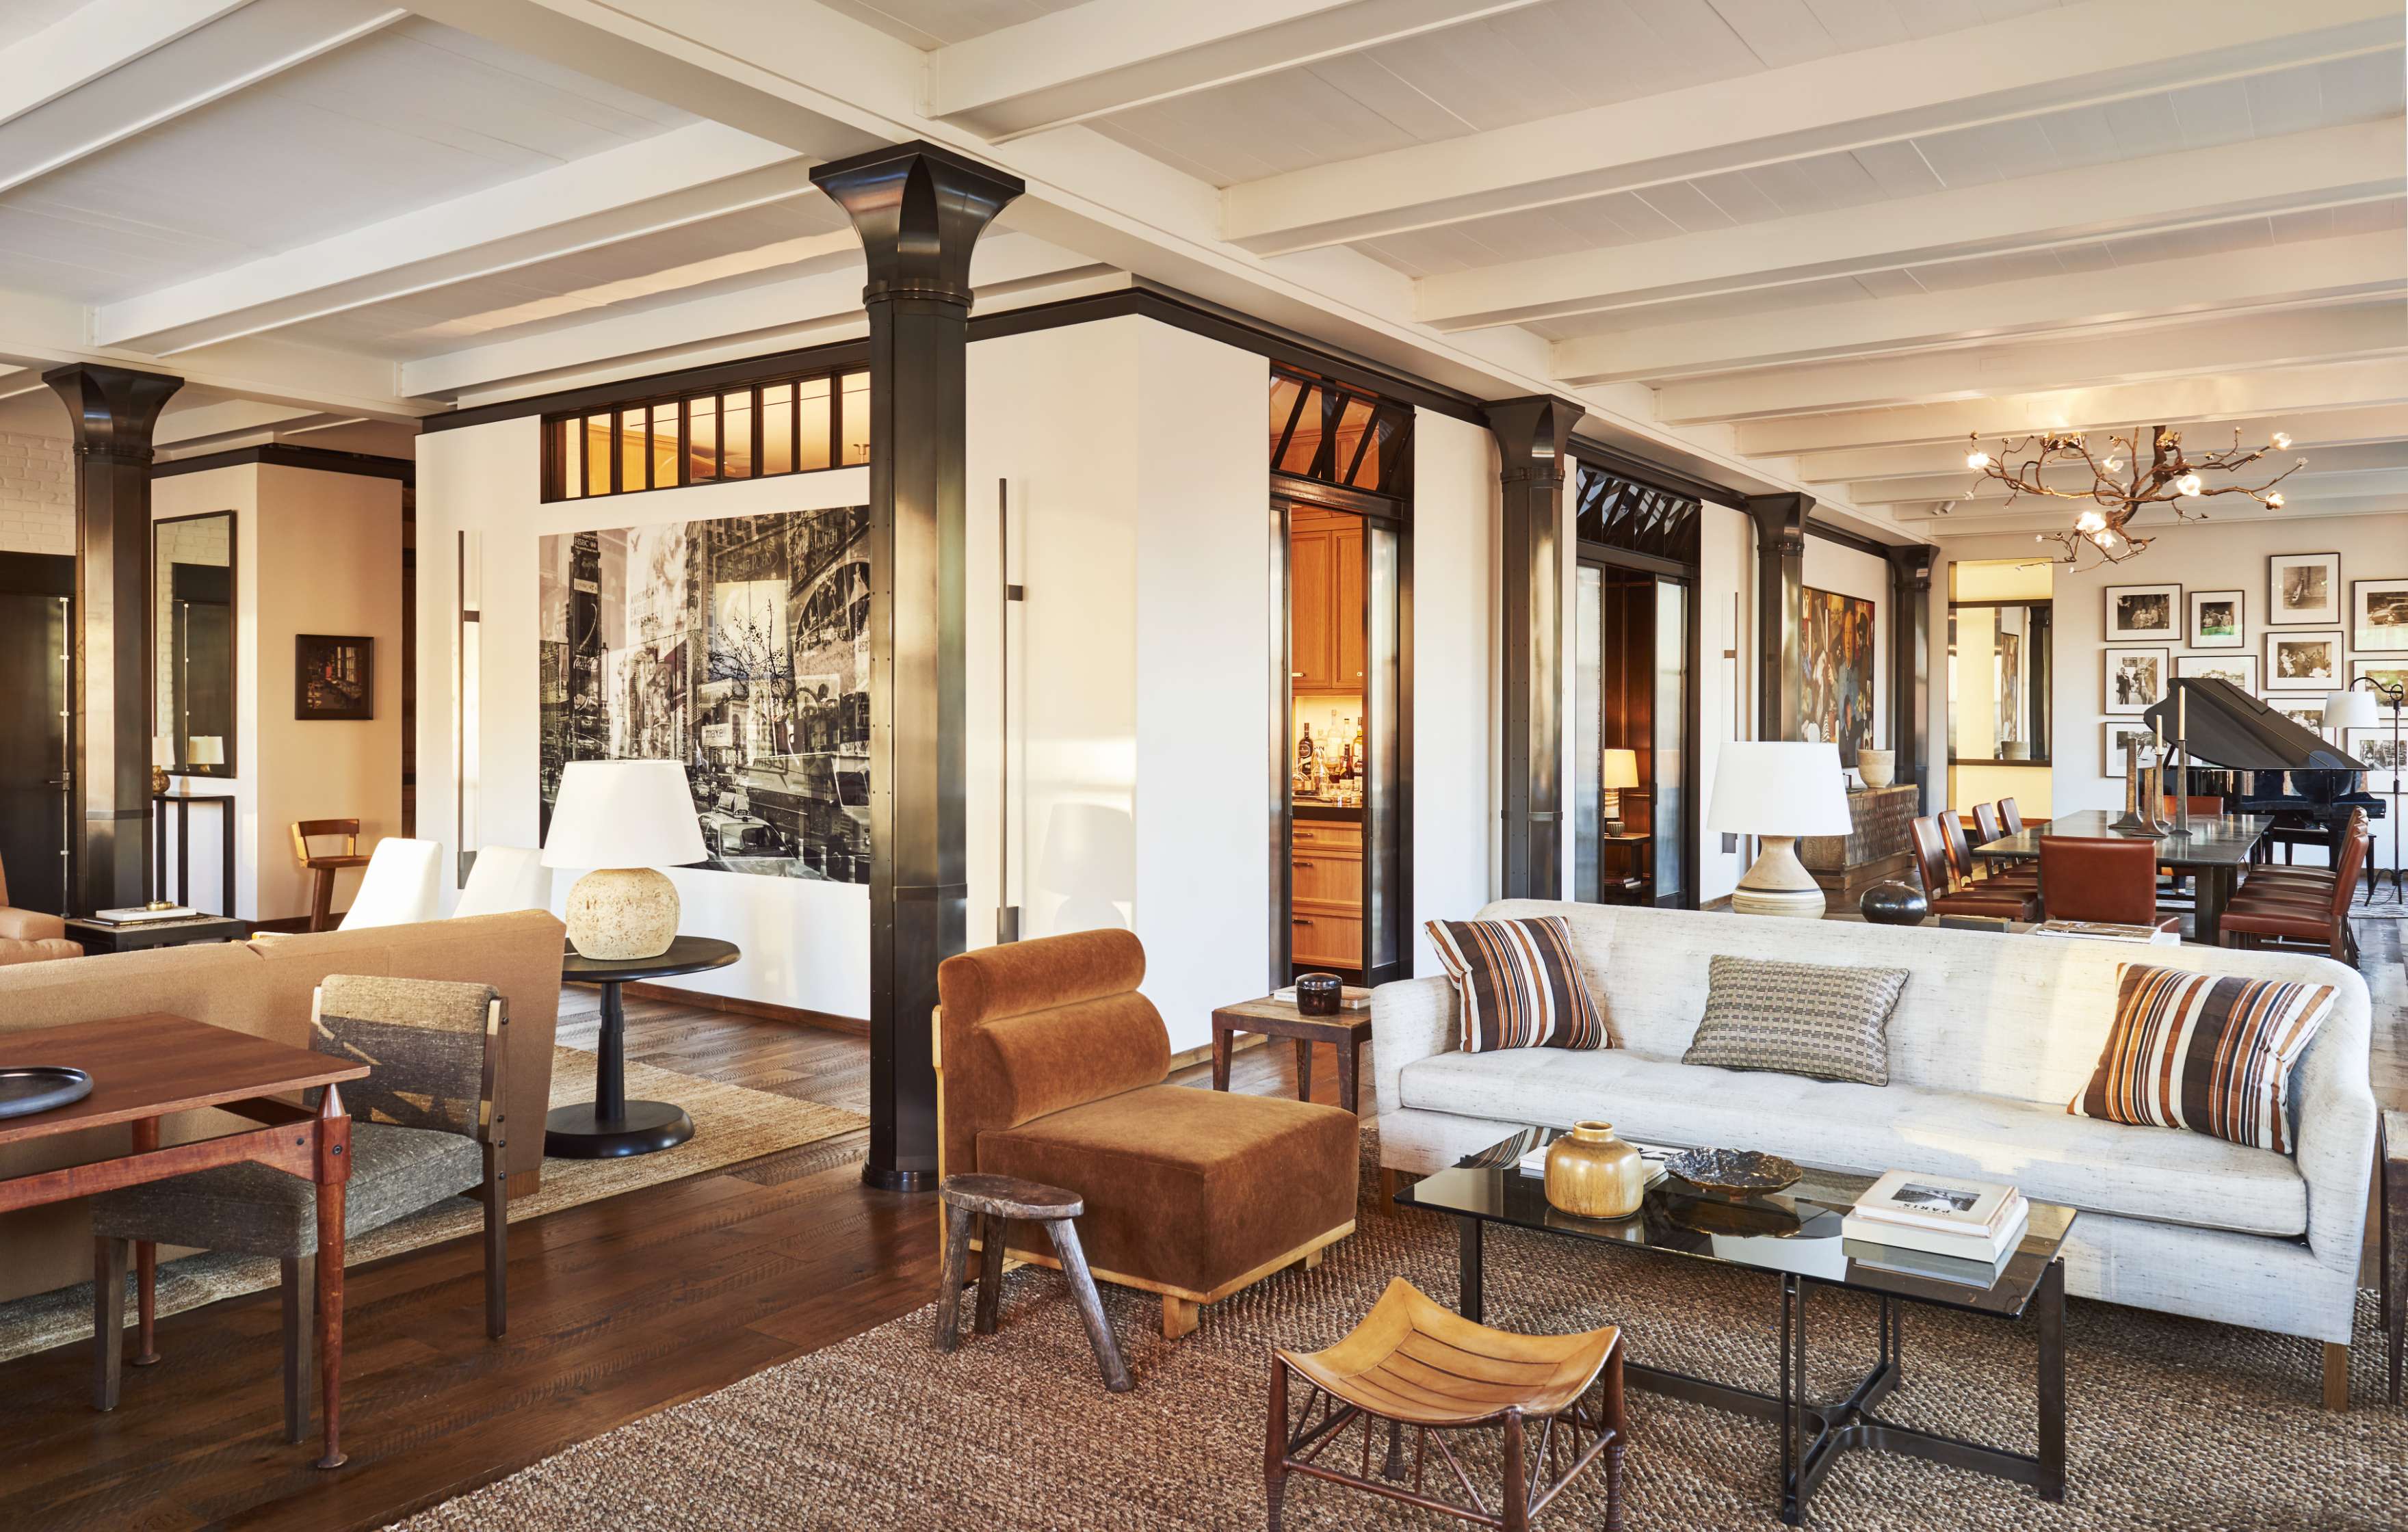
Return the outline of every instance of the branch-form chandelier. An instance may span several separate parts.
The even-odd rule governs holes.
[[[2009,487],[2008,504],[2026,494],[2088,503],[2067,531],[2036,535],[2036,541],[2059,545],[2057,562],[2074,565],[2086,549],[2097,551],[2106,563],[2119,563],[2146,550],[2153,538],[2131,535],[2128,525],[2142,506],[2167,503],[2183,521],[2208,519],[2204,509],[2193,511],[2185,503],[2227,494],[2244,494],[2272,509],[2281,509],[2286,499],[2276,486],[2308,462],[2303,456],[2267,483],[2255,487],[2235,483],[2208,487],[2205,474],[2235,473],[2272,452],[2287,450],[2292,438],[2278,431],[2263,448],[2243,451],[2237,428],[2233,446],[2194,462],[2183,453],[2180,433],[2161,425],[2152,431],[2152,455],[2144,467],[2137,449],[2140,432],[2112,437],[2104,458],[2094,454],[2082,433],[2045,433],[2000,442],[1996,455],[1983,449],[1976,433],[1970,439],[1966,465]],[[2053,465],[2071,467],[2078,464],[2090,469],[2092,484],[2078,490],[2052,489],[2043,482],[2042,470]],[[1944,515],[1961,501],[1942,508]]]

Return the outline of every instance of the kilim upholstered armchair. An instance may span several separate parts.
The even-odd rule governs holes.
[[[507,1177],[504,1170],[507,1002],[489,985],[387,977],[327,976],[313,995],[309,1043],[315,1050],[370,1065],[370,1076],[343,1089],[351,1124],[343,1233],[348,1239],[458,1194],[474,1193],[483,1201],[486,1332],[498,1339],[506,1325]],[[276,1257],[280,1261],[285,1420],[288,1439],[299,1442],[309,1429],[312,1315],[317,1239],[315,1187],[310,1181],[255,1163],[205,1170],[96,1196],[90,1207],[103,1271],[124,1270],[124,1241],[163,1243]],[[95,1284],[96,1336],[122,1325],[122,1281]],[[103,1344],[94,1407],[114,1409],[120,1384],[112,1349]],[[151,1315],[152,1264],[142,1261],[139,1313]],[[137,1364],[158,1360],[147,1324],[139,1339]]]

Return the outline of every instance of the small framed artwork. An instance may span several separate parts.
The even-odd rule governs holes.
[[[2399,791],[2402,773],[2402,744],[2392,729],[2352,728],[2346,731],[2344,748],[2348,753],[2365,764],[2368,773],[2363,783],[2362,791],[2386,795]]]
[[[2193,591],[2189,596],[2190,647],[2194,649],[2245,649],[2244,592],[2235,591]]]
[[[2171,666],[2171,650],[2160,647],[2110,647],[2104,650],[2105,680],[2101,711],[2110,714],[2139,714],[2164,698]]]
[[[2399,710],[2398,699],[2408,690],[2408,656],[2399,660],[2377,660],[2358,659],[2352,661],[2350,680],[2354,683],[2361,680],[2371,680],[2375,685],[2378,709]]]
[[[2266,636],[2265,685],[2270,690],[2331,690],[2341,685],[2343,636],[2339,630],[2314,633],[2271,632]]]
[[[2342,620],[2340,569],[2340,554],[2336,553],[2277,554],[2270,556],[2269,623],[2292,625],[2338,624]]]
[[[2354,623],[2353,648],[2361,651],[2408,650],[2408,579],[2352,581],[2352,597]]]
[[[2258,658],[2253,654],[2184,654],[2174,658],[2176,679],[2209,679],[2225,680],[2254,697],[2258,690]]]
[[[2179,584],[2110,586],[2106,588],[2106,641],[2113,642],[2131,640],[2177,643],[2181,641],[2182,588]]]
[[[2125,721],[2110,720],[2103,723],[2102,775],[2112,779],[2125,777],[2128,767],[2128,752],[2132,749],[2141,750],[2144,765],[2152,739],[2151,732]]]
[[[366,721],[373,719],[373,637],[302,634],[296,636],[295,719],[307,721]]]
[[[2323,722],[2324,707],[2321,699],[2314,702],[2288,702],[2278,697],[2267,699],[2271,709],[2323,738]]]

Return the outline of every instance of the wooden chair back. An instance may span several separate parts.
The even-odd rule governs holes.
[[[342,850],[328,854],[349,858],[356,857],[360,822],[355,818],[293,822],[291,825],[292,842],[297,864],[305,869],[315,866],[315,854],[308,843],[312,838],[323,837],[343,837]]]

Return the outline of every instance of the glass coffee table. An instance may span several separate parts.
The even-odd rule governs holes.
[[[2031,1200],[2028,1228],[2017,1249],[1998,1267],[1842,1239],[1842,1220],[1874,1177],[1809,1168],[1801,1180],[1778,1193],[1743,1198],[1701,1188],[1669,1175],[1648,1190],[1641,1210],[1620,1220],[1591,1220],[1560,1211],[1546,1201],[1541,1178],[1518,1170],[1522,1156],[1553,1141],[1559,1131],[1534,1126],[1398,1193],[1396,1203],[1454,1217],[1459,1235],[1459,1311],[1476,1322],[1484,1317],[1483,1235],[1491,1223],[1548,1233],[1597,1244],[1766,1272],[1779,1278],[1781,1357],[1776,1395],[1626,1361],[1626,1378],[1632,1386],[1779,1423],[1783,1433],[1782,1520],[1802,1526],[1809,1498],[1841,1452],[1859,1448],[1895,1452],[2030,1484],[2045,1499],[2062,1500],[2065,1482],[2064,1282],[2061,1246],[2078,1213],[2072,1209]],[[1968,1441],[1885,1421],[1874,1411],[1901,1380],[1903,1303],[1922,1303],[2014,1323],[2030,1314],[2039,1330],[2037,1456]],[[1878,1361],[1842,1401],[1817,1404],[1805,1396],[1808,1297],[1817,1285],[1872,1295],[1879,1302]]]

